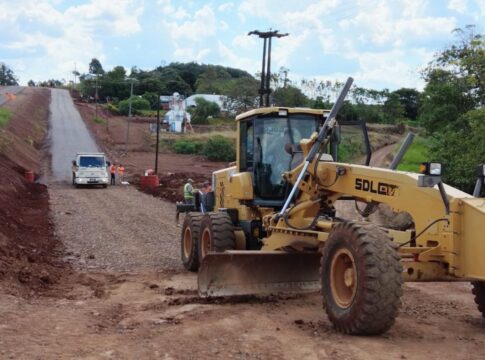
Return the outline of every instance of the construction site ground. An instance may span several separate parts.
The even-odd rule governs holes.
[[[49,89],[26,89],[4,105],[12,110],[13,116],[6,128],[0,130],[0,140],[7,145],[0,148],[0,353],[0,359],[329,359],[429,359],[447,357],[453,359],[483,359],[485,355],[485,321],[475,307],[469,283],[417,283],[404,285],[403,305],[393,328],[384,335],[372,337],[347,336],[336,332],[326,317],[320,294],[204,299],[197,297],[196,275],[183,270],[179,258],[179,229],[174,222],[174,204],[141,192],[133,186],[114,186],[107,189],[72,188],[68,183],[49,181],[44,139],[50,96]],[[164,171],[186,173],[207,177],[218,165],[194,157],[171,154],[173,168]],[[45,185],[27,183],[23,177],[26,168],[45,175]],[[107,142],[107,150],[115,157],[117,152]],[[193,166],[185,168],[182,161],[192,162]]]

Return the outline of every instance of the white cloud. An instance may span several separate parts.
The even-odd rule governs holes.
[[[479,10],[480,10],[480,14],[475,14],[475,18],[478,20],[479,18],[481,22],[483,22],[483,18],[480,19],[480,16],[478,15],[485,16],[485,0],[475,0],[475,3]]]
[[[15,2],[15,6],[0,5],[0,21],[4,24],[8,24],[11,29],[0,47],[18,50],[19,56],[11,60],[18,65],[17,74],[23,84],[29,79],[40,80],[65,77],[72,71],[75,63],[87,64],[93,56],[103,61],[105,57],[100,36],[127,36],[141,31],[141,27],[138,21],[143,12],[143,7],[137,6],[137,2],[125,0],[118,1],[116,6],[108,2],[92,0],[81,5],[68,7],[64,12],[55,8],[55,2],[50,2],[46,0],[21,0]],[[36,31],[25,31],[25,23],[30,28]],[[34,53],[34,56],[26,57],[24,53]]]
[[[467,13],[466,12],[468,7],[468,3],[467,0],[450,0],[448,3],[447,8],[451,10],[455,11],[461,14]]]
[[[211,52],[211,48],[204,48],[197,51],[197,50],[192,47],[180,47],[176,44],[176,48],[173,54],[175,59],[179,61],[188,62],[192,61],[199,62],[203,61]]]
[[[170,37],[175,40],[180,39],[187,39],[195,42],[200,41],[204,38],[216,35],[217,25],[217,21],[213,10],[209,5],[205,5],[194,13],[191,20],[188,20],[180,24],[176,21],[171,21],[165,18],[162,22],[168,29]]]
[[[230,67],[243,69],[247,71],[252,74],[254,74],[259,71],[260,61],[254,61],[254,59],[249,57],[244,57],[244,55],[238,52],[234,52],[220,41],[218,41],[218,53],[220,57],[220,64],[226,66]]]
[[[235,48],[243,50],[248,50],[254,48],[254,47],[259,45],[259,42],[257,37],[253,36],[248,36],[246,32],[245,34],[240,34],[234,37],[232,41],[232,44]]]
[[[189,16],[188,12],[182,6],[176,7],[175,7],[171,4],[171,0],[158,0],[157,3],[160,7],[162,14],[165,16],[175,20],[180,20],[185,18]]]
[[[223,12],[227,11],[233,8],[235,3],[229,2],[221,4],[218,8],[218,11]]]
[[[374,45],[380,46],[392,44],[401,45],[417,39],[421,40],[433,38],[438,35],[449,34],[456,26],[456,19],[452,17],[431,17],[422,15],[423,9],[419,6],[409,8],[403,5],[403,9],[407,9],[407,16],[398,13],[395,8],[390,6],[388,2],[381,2],[373,7],[373,11],[367,11],[367,9],[361,9],[354,17],[340,21],[339,25],[341,29],[348,31],[360,31],[359,41],[363,43],[370,43]]]

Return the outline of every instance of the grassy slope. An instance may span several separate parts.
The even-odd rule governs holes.
[[[6,126],[10,119],[11,115],[11,111],[5,108],[0,108],[0,128],[2,128]]]
[[[429,160],[429,147],[430,141],[426,138],[420,137],[416,137],[413,143],[406,153],[404,157],[398,167],[398,170],[416,172],[418,172],[419,164]],[[401,145],[399,144],[397,148]]]

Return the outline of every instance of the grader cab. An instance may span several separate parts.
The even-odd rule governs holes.
[[[222,296],[322,290],[323,301],[329,319],[339,331],[351,334],[381,334],[391,327],[398,312],[403,281],[473,281],[475,299],[482,311],[485,307],[485,267],[482,259],[485,254],[485,243],[480,236],[480,226],[485,223],[485,201],[443,184],[441,180],[441,168],[438,162],[423,165],[423,174],[368,167],[368,158],[365,165],[338,162],[339,123],[336,116],[352,83],[349,79],[331,111],[269,107],[252,110],[237,117],[237,157],[236,166],[213,172],[214,211],[203,213],[195,211],[186,214],[182,230],[181,252],[184,265],[188,270],[198,271],[199,295],[204,296]],[[369,205],[387,204],[396,212],[405,211],[412,217],[414,226],[403,231],[379,226],[368,221],[358,222],[336,216],[335,204],[337,200],[365,202]]]

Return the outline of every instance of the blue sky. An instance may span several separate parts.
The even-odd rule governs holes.
[[[91,58],[98,57],[106,71],[119,64],[130,70],[133,65],[145,70],[173,62],[196,62],[241,68],[253,74],[261,69],[262,41],[256,37],[247,36],[248,31],[276,29],[291,36],[273,40],[272,69],[276,70],[282,66],[289,69],[289,77],[297,83],[300,79],[335,80],[344,81],[347,76],[353,76],[357,85],[375,89],[409,87],[423,88],[419,72],[438,52],[454,41],[453,29],[471,24],[477,25],[476,31],[483,33],[485,21],[485,0],[322,0],[318,1],[304,0],[181,1],[169,0],[0,0],[0,60],[12,68],[23,85],[30,79],[37,81],[51,78],[71,80],[75,66],[81,73],[86,72]]]

